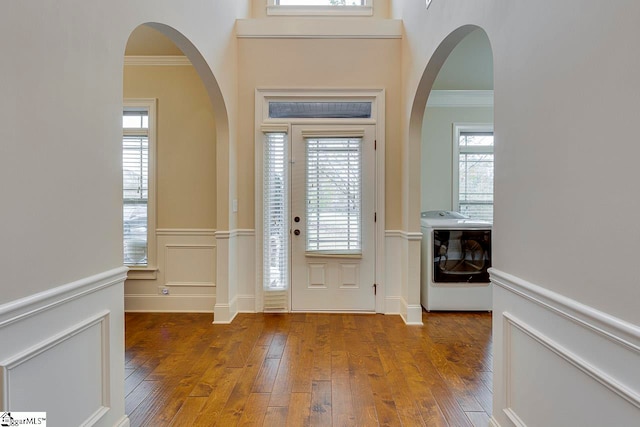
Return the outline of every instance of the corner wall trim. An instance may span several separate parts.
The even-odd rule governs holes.
[[[427,107],[447,107],[451,108],[464,107],[493,107],[494,103],[494,90],[433,90],[430,94],[427,103]]]
[[[579,325],[591,330],[615,343],[620,344],[635,352],[640,354],[640,327],[580,303],[576,301],[497,269],[490,268],[491,282],[519,296],[535,303]]]
[[[38,314],[74,300],[79,299],[89,294],[117,284],[122,283],[126,280],[128,268],[126,266],[113,269],[35,294],[10,302],[0,306],[0,329],[24,319]]]

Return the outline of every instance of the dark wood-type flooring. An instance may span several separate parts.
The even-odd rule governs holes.
[[[399,316],[330,314],[241,314],[229,325],[212,325],[212,314],[180,314],[126,313],[126,329],[126,411],[133,426],[234,426],[238,425],[289,426],[487,426],[491,410],[492,353],[491,348],[491,313],[423,313],[424,326],[406,326]]]

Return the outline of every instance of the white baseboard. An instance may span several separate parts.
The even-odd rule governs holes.
[[[402,308],[402,301],[400,297],[396,296],[389,296],[385,298],[385,314],[389,314],[400,315]]]
[[[491,417],[489,421],[489,427],[501,427],[499,423],[496,421],[494,417]]]
[[[494,284],[494,424],[505,426],[543,425],[548,426],[587,425],[634,425],[640,417],[640,345],[640,327],[521,279],[492,268],[491,279]]]
[[[110,426],[119,425],[126,416],[124,412],[124,363],[122,357],[124,351],[123,286],[127,269],[121,267],[92,276],[15,301],[0,306],[0,328],[3,344],[0,348],[0,411],[44,411],[50,419],[64,419],[67,425]]]
[[[213,313],[216,300],[215,295],[199,295],[194,295],[126,295],[124,299],[126,312],[176,312]]]
[[[238,295],[237,299],[238,303],[238,312],[243,313],[256,313],[256,300],[255,295]]]
[[[124,415],[126,416],[122,417],[118,423],[116,423],[115,427],[130,427],[130,421],[128,417],[128,416]]]

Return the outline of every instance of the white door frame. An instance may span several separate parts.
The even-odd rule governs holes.
[[[377,286],[375,305],[375,312],[385,313],[385,244],[385,89],[263,89],[257,88],[255,92],[255,240],[256,281],[255,286],[255,312],[264,312],[263,299],[263,260],[262,256],[263,240],[263,196],[262,192],[263,178],[263,146],[265,129],[287,130],[289,141],[291,137],[291,124],[311,124],[315,125],[332,124],[376,124],[375,204],[376,208],[375,245],[376,249],[375,264],[375,282]],[[372,105],[371,119],[269,119],[269,101],[370,101]],[[289,301],[289,311],[291,306]]]

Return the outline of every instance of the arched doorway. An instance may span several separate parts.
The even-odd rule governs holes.
[[[125,52],[123,79],[123,205],[124,262],[130,269],[125,288],[125,311],[213,312],[217,295],[217,252],[216,231],[219,227],[218,212],[226,204],[217,202],[226,196],[218,191],[220,176],[225,183],[228,179],[228,155],[218,156],[219,145],[226,146],[228,138],[228,126],[224,101],[211,70],[193,44],[175,29],[162,24],[148,23],[137,27],[130,35]],[[224,219],[221,228],[226,228]]]

